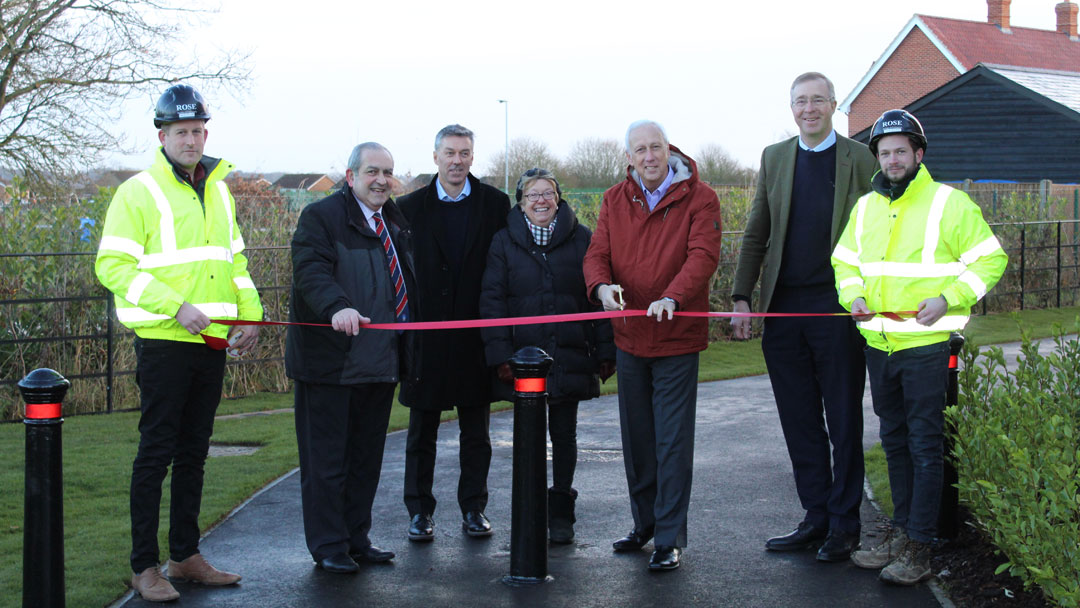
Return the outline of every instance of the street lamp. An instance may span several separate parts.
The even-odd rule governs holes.
[[[499,99],[498,102],[504,105],[504,133],[505,137],[504,164],[504,189],[507,194],[509,194],[509,174],[508,170],[509,164],[508,114],[508,109],[509,101],[504,99]]]

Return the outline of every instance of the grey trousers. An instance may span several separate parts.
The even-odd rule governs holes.
[[[698,364],[699,353],[664,357],[638,357],[619,349],[616,361],[619,382],[619,405],[624,461],[635,529],[640,531],[654,529],[654,545],[685,547],[687,543],[687,514],[692,482]]]

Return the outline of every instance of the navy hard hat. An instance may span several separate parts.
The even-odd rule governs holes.
[[[905,135],[913,140],[914,147],[925,150],[927,146],[927,141],[923,127],[914,115],[902,109],[895,109],[884,112],[874,123],[869,144],[869,148],[872,154],[877,155],[877,143],[880,138],[889,135]]]
[[[190,85],[182,84],[176,84],[166,89],[159,99],[156,105],[154,123],[155,128],[159,128],[163,125],[186,120],[200,120],[207,121],[211,117],[208,105],[202,95]]]

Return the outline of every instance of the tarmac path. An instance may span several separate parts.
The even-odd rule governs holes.
[[[305,546],[302,527],[298,471],[293,471],[243,505],[204,539],[200,548],[215,565],[244,575],[240,585],[221,589],[178,583],[182,607],[315,607],[572,606],[576,608],[617,606],[850,607],[873,606],[915,608],[941,606],[926,584],[907,589],[879,583],[875,572],[858,569],[849,563],[817,563],[814,552],[773,553],[763,550],[765,538],[791,530],[802,517],[767,375],[699,384],[694,483],[690,507],[688,544],[680,570],[653,574],[646,569],[652,546],[633,554],[613,554],[610,543],[632,528],[621,450],[616,396],[607,396],[582,403],[579,412],[579,461],[574,485],[579,491],[575,544],[549,548],[549,571],[554,581],[531,587],[511,587],[500,581],[509,571],[513,412],[493,413],[491,427],[493,447],[488,510],[496,532],[488,539],[471,539],[462,534],[456,500],[458,442],[456,422],[446,422],[440,430],[436,478],[436,540],[427,544],[410,543],[404,534],[409,519],[401,497],[404,469],[404,431],[388,435],[382,477],[374,508],[373,543],[398,554],[391,564],[362,565],[358,575],[331,575],[315,568]],[[864,407],[866,448],[877,442],[877,423],[867,391]],[[130,594],[115,604],[132,608],[151,605]],[[864,532],[877,514],[864,500]]]

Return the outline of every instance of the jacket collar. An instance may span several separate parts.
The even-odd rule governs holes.
[[[924,163],[920,165],[917,172],[908,182],[893,186],[885,176],[884,172],[879,170],[872,178],[871,184],[874,191],[892,202],[907,200],[915,196],[929,184],[934,182]]]
[[[555,228],[550,241],[544,248],[549,249],[558,245],[569,238],[578,225],[578,221],[572,207],[564,200],[560,200],[556,211]],[[535,243],[527,224],[527,220],[520,206],[514,204],[507,218],[507,228],[510,238],[518,245],[529,250]]]

